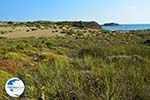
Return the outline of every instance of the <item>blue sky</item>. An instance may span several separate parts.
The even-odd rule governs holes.
[[[57,21],[74,20],[78,20],[89,21],[93,20],[98,22],[101,24],[108,22],[116,22],[124,24],[129,24],[146,23],[150,23],[150,0],[0,0],[0,20],[5,21],[25,21],[44,20]]]

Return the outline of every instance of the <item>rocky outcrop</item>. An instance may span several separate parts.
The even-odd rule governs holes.
[[[110,22],[112,23],[106,23],[102,26],[115,26],[120,24],[116,23]]]

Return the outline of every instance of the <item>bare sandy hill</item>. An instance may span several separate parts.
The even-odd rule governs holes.
[[[51,28],[43,29],[38,29],[34,27],[31,28],[27,27],[0,27],[0,33],[1,31],[0,36],[0,37],[13,38],[21,38],[34,37],[38,37],[36,38],[41,37],[48,37],[59,36],[63,36],[65,35],[60,32],[62,31],[56,28],[56,29]]]

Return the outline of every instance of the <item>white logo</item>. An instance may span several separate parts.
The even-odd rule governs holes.
[[[5,85],[5,89],[9,96],[16,97],[18,97],[23,94],[25,87],[23,81],[18,78],[12,78],[8,80]]]

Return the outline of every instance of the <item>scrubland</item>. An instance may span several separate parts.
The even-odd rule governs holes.
[[[7,37],[7,35],[2,35],[0,39],[0,99],[4,100],[15,99],[10,97],[6,94],[4,89],[5,83],[9,78],[14,77],[18,77],[24,81],[26,88],[24,93],[19,99],[24,100],[92,100],[149,100],[150,96],[150,30],[136,31],[130,31],[126,32],[118,31],[110,31],[101,29],[97,30],[91,29],[82,29],[78,28],[59,25],[46,25],[44,26],[36,27],[36,30],[29,29],[29,25],[25,30],[29,34],[35,34],[31,32],[40,29],[39,34],[42,29],[51,27],[47,34],[59,34],[53,36],[41,35],[38,37],[34,35],[27,37],[15,38]],[[19,26],[13,26],[17,28]],[[11,33],[5,33],[10,35]],[[4,34],[5,32],[1,33]]]

